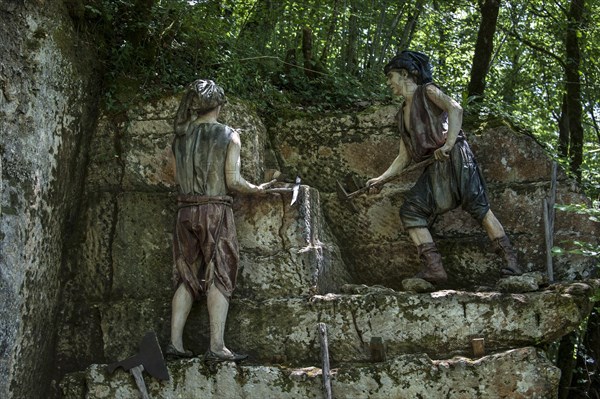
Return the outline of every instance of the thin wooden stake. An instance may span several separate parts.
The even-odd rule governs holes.
[[[552,240],[551,238],[552,234],[549,221],[548,203],[548,199],[544,197],[543,202],[543,211],[544,231],[545,235],[546,257],[547,274],[550,282],[554,281],[553,280],[553,263],[551,250],[552,246]]]
[[[332,395],[330,374],[329,353],[328,348],[327,329],[325,323],[318,323],[318,330],[320,338],[321,348],[322,370],[323,383],[324,395],[325,399],[332,399]]]
[[[556,200],[557,182],[557,162],[554,161],[552,165],[552,170],[550,194],[548,198],[544,198],[543,203],[543,214],[545,235],[546,247],[546,251],[547,271],[549,282],[554,282],[552,252],[553,244],[554,226],[555,210],[554,208]]]
[[[481,357],[485,356],[485,342],[484,338],[473,338],[471,341],[474,356],[477,357]]]

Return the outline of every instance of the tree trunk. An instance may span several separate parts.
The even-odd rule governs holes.
[[[310,28],[304,26],[303,31],[302,40],[302,47],[303,59],[304,63],[305,75],[311,79],[315,77],[312,68],[312,32]]]
[[[558,399],[567,399],[569,396],[570,388],[574,370],[576,363],[576,358],[574,354],[575,345],[577,340],[577,333],[576,331],[562,337],[559,347],[557,357],[557,366],[561,371],[561,376],[559,386]]]
[[[417,21],[423,7],[424,0],[419,0],[415,6],[415,9],[412,15],[409,16],[405,25],[402,36],[399,41],[397,47],[397,53],[401,52],[409,47],[412,40],[412,37],[415,30]]]
[[[277,23],[281,18],[285,6],[285,2],[268,0],[258,0],[253,7],[252,12],[239,34],[237,40],[245,45],[252,44],[252,49],[257,53],[263,55],[272,36]]]
[[[366,34],[364,42],[364,51],[362,59],[362,69],[364,70],[369,67],[368,63],[371,47],[371,43],[373,39],[373,28],[371,23],[368,23]],[[369,21],[373,18],[373,14],[375,7],[375,1],[371,0],[369,7],[370,12],[366,17]]]
[[[509,55],[510,59],[510,67],[502,81],[503,82],[501,92],[502,97],[502,101],[507,104],[512,105],[516,100],[515,84],[516,79],[512,78],[517,76],[520,72],[521,68],[521,49],[517,46],[514,51]]]
[[[590,118],[592,122],[592,126],[596,134],[596,139],[597,137],[598,144],[600,144],[600,126],[594,112],[594,108],[590,106],[589,115],[590,113]]]
[[[435,29],[435,33],[437,36],[437,46],[435,46],[435,50],[437,54],[437,61],[438,65],[442,68],[446,68],[447,54],[453,50],[446,48],[448,47],[444,44],[448,42],[448,33],[449,29],[446,24],[436,24]],[[432,3],[434,13],[445,13],[445,8],[440,7],[440,3],[444,2],[439,0],[434,0]]]
[[[392,37],[396,31],[398,25],[401,17],[402,17],[403,13],[406,3],[406,1],[401,1],[401,5],[398,5],[399,9],[394,18],[384,42],[382,46],[380,56],[380,60],[386,62],[386,54]]]
[[[376,59],[376,55],[380,46],[378,45],[382,40],[381,35],[382,37],[382,32],[386,17],[386,9],[382,8],[380,13],[376,30],[375,34],[372,36],[370,44],[367,64],[367,68],[371,68],[375,65]]]
[[[357,49],[359,33],[358,20],[357,15],[358,9],[356,4],[356,0],[350,1],[350,16],[348,22],[348,34],[343,57],[344,61],[344,66],[349,74],[356,76],[358,69]]]
[[[327,59],[330,48],[333,42],[333,38],[335,30],[337,23],[339,11],[339,0],[334,0],[334,6],[333,14],[331,18],[331,21],[325,42],[320,58],[320,62],[325,65],[327,64]]]
[[[306,76],[310,79],[315,79],[319,75],[324,73],[325,69],[319,60],[315,60],[313,56],[313,35],[312,30],[308,27],[304,27],[302,33],[303,33],[302,40],[302,50],[304,62],[304,71]]]
[[[485,89],[485,81],[489,68],[490,62],[493,52],[493,41],[496,30],[497,22],[500,6],[500,0],[480,0],[479,4],[481,15],[481,19],[474,54],[469,85],[468,86],[468,97],[482,97]]]
[[[569,150],[570,168],[577,178],[581,179],[581,167],[583,159],[583,146],[584,134],[582,122],[581,85],[579,72],[580,68],[581,56],[578,37],[581,33],[581,27],[583,20],[583,12],[585,4],[585,0],[571,0],[570,6],[567,18],[568,23],[565,43],[566,47],[566,66],[565,70],[566,86],[566,99],[568,114],[569,140]]]

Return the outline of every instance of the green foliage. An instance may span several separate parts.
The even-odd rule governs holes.
[[[367,102],[391,100],[382,71],[384,65],[398,51],[407,47],[430,54],[434,70],[434,77],[447,93],[463,102],[481,120],[500,119],[511,126],[531,132],[557,158],[558,123],[565,86],[564,78],[566,21],[570,0],[558,0],[553,2],[505,0],[501,4],[493,55],[487,78],[486,95],[475,104],[465,97],[481,13],[476,2],[461,0],[422,0],[413,2],[384,0],[310,0],[292,1],[246,0],[84,0],[86,24],[104,39],[97,45],[104,55],[107,74],[106,106],[110,109],[124,108],[130,102],[180,91],[188,82],[201,77],[214,79],[232,95],[250,100],[266,113],[285,107],[308,106],[320,109],[337,109]],[[582,179],[586,192],[593,197],[600,195],[598,172],[600,168],[600,92],[598,82],[600,78],[600,2],[588,0],[579,34],[582,57],[581,69],[583,117],[585,143]],[[302,47],[308,31],[312,40],[310,49]]]
[[[407,12],[411,7],[384,1],[373,1],[368,4],[356,1],[353,7],[344,9],[338,1],[321,2],[316,0],[299,2],[241,1],[129,0],[89,0],[86,6],[86,17],[103,36],[108,75],[107,106],[112,107],[178,90],[193,79],[203,77],[215,79],[230,92],[265,105],[289,101],[306,105],[319,104],[326,108],[352,105],[359,100],[388,98],[381,69],[382,63],[394,54],[392,38],[386,41],[388,51],[384,51],[384,43],[368,38],[378,30],[382,30],[403,7]],[[308,77],[302,50],[302,31],[304,27],[310,28],[313,38],[312,59],[308,61],[309,67],[317,70],[317,77]],[[355,38],[356,47],[351,54],[341,55],[350,44],[345,36],[351,16],[357,17],[359,36]],[[348,58],[353,58],[358,65],[351,73],[347,70]]]
[[[568,253],[573,254],[586,256],[600,258],[600,246],[587,242],[575,240],[568,243],[575,247],[567,250],[560,247],[553,247],[552,252],[557,255],[563,255]]]
[[[229,54],[226,34],[229,28],[227,5],[208,0],[197,4],[182,0],[91,0],[86,8],[88,18],[94,22],[94,26],[104,39],[104,54],[107,65],[107,107],[116,106],[133,100],[148,99],[167,92],[178,90],[205,70],[214,72],[213,66],[227,59]]]
[[[552,249],[553,254],[557,255],[572,254],[594,257],[600,259],[600,244],[579,240],[564,242],[563,245],[569,245],[568,249],[557,246]],[[557,205],[554,207],[560,211],[569,212],[588,216],[589,220],[600,224],[600,201],[596,201],[590,206],[583,204],[571,204]]]

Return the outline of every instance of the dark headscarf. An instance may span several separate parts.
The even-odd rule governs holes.
[[[193,82],[189,87],[189,89],[197,94],[197,111],[201,113],[207,112],[227,102],[223,89],[211,80],[205,80],[201,79]]]
[[[384,73],[387,74],[391,70],[396,70],[403,69],[407,70],[409,74],[416,76],[418,85],[422,85],[433,81],[432,76],[432,68],[427,55],[419,52],[404,50],[393,58],[384,68]]]

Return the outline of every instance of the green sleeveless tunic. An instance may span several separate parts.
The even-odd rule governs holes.
[[[225,163],[228,146],[231,140],[233,130],[229,127],[220,123],[203,123],[196,125],[190,125],[184,134],[176,135],[172,147],[176,162],[176,178],[182,194],[188,194],[214,196],[226,195],[228,191],[226,186],[225,175]]]

